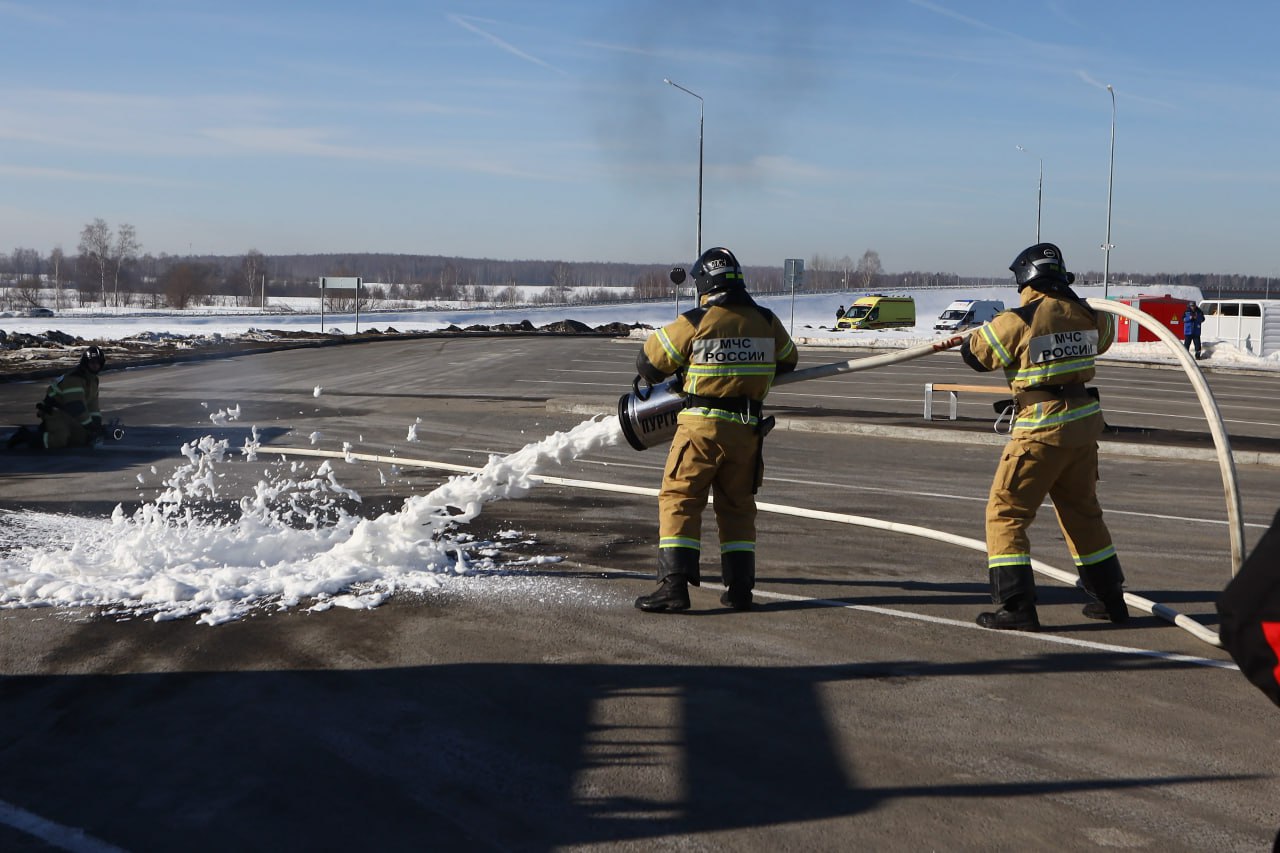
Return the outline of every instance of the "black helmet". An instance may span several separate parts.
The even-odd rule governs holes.
[[[690,274],[694,281],[699,295],[736,288],[745,288],[745,283],[741,268],[735,256],[727,248],[717,247],[704,251],[690,270]]]
[[[96,362],[99,371],[105,366],[106,358],[101,348],[95,345],[90,345],[82,354],[80,361],[80,367],[86,366],[92,362]]]
[[[1038,289],[1073,284],[1075,275],[1066,271],[1061,251],[1056,245],[1049,243],[1040,243],[1023,250],[1008,268],[1014,273],[1018,291],[1034,281]]]

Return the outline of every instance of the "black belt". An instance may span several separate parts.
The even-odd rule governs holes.
[[[724,398],[720,397],[707,397],[699,395],[692,394],[685,396],[685,408],[698,407],[720,409],[748,418],[753,417],[759,419],[762,414],[762,402],[745,396]]]
[[[1028,406],[1040,403],[1071,398],[1080,398],[1097,395],[1095,389],[1088,388],[1082,383],[1041,385],[1017,392],[1014,396],[1015,404],[1019,410]]]

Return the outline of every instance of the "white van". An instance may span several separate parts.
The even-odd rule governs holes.
[[[987,300],[958,300],[949,304],[939,316],[934,326],[934,331],[960,331],[981,325],[992,319],[999,313],[1005,310],[1004,302]]]

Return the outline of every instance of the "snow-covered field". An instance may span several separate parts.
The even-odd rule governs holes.
[[[0,317],[0,331],[35,333],[55,329],[80,338],[110,341],[150,332],[211,336],[233,339],[249,335],[253,330],[272,329],[340,334],[374,330],[430,331],[481,324],[517,323],[527,319],[536,327],[568,318],[594,327],[614,322],[660,326],[675,316],[675,302],[542,307],[518,306],[492,308],[361,312],[358,323],[354,314],[268,314],[182,313],[150,311],[121,315],[88,308],[66,311],[53,318]],[[889,331],[833,332],[836,307],[847,306],[861,294],[804,294],[764,297],[759,300],[787,323],[800,344],[845,347],[907,347],[939,338],[932,328],[935,318],[954,300],[964,298],[998,300],[1014,308],[1018,297],[1012,285],[992,288],[934,289],[911,292],[918,310],[915,328]],[[1209,354],[1207,365],[1222,367],[1236,366],[1280,370],[1280,357],[1260,358],[1206,338]],[[1128,360],[1175,362],[1164,343],[1119,343],[1107,357]],[[1171,286],[1158,289],[1159,293],[1198,301],[1203,297],[1197,288]],[[1129,286],[1109,287],[1110,298],[1126,298],[1151,291]],[[1101,287],[1081,287],[1076,290],[1083,297],[1102,297]],[[692,306],[687,297],[678,305],[682,311]]]
[[[256,442],[235,449],[210,437],[180,448],[185,460],[138,510],[130,514],[118,507],[110,518],[73,518],[21,511],[0,511],[0,607],[97,606],[118,618],[148,617],[159,620],[193,616],[213,626],[255,611],[282,608],[375,607],[395,591],[421,591],[473,576],[523,537],[511,530],[488,542],[477,542],[464,528],[487,501],[521,495],[535,484],[531,478],[546,467],[620,441],[616,418],[588,421],[491,462],[481,472],[457,476],[429,494],[408,497],[399,510],[368,519],[359,513],[359,496],[343,485],[332,463],[294,460],[276,463],[248,494],[238,495],[239,515],[231,519],[208,509],[220,468],[259,456]],[[762,299],[791,328],[800,345],[905,347],[936,339],[933,320],[955,298],[995,299],[1016,304],[1016,293],[1010,288],[915,293],[919,323],[912,329],[875,332],[832,332],[835,308],[853,300],[834,294]],[[80,337],[107,341],[153,331],[234,338],[263,327],[321,331],[319,315],[187,315],[103,316],[67,313],[54,318],[1,318],[0,330],[36,333],[52,328]],[[675,315],[674,303],[595,306],[376,313],[361,316],[361,329],[436,330],[458,325],[530,322],[537,326],[571,317],[594,327],[614,322],[662,325]],[[1280,369],[1280,359],[1260,359],[1210,341],[1210,365]],[[1117,344],[1112,358],[1173,363],[1176,359],[1163,343]],[[325,332],[355,331],[353,314],[325,317]],[[1170,295],[1200,299],[1198,290],[1171,288]],[[523,558],[527,564],[558,560],[553,554]],[[239,418],[238,405],[226,417]]]

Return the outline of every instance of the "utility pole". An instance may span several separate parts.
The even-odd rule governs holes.
[[[1102,247],[1104,251],[1104,276],[1103,280],[1104,292],[1103,299],[1108,298],[1109,273],[1109,252],[1114,247],[1111,241],[1112,191],[1114,172],[1115,128],[1115,93],[1112,85],[1107,84],[1106,88],[1111,96],[1112,108],[1109,180],[1108,181],[1107,212],[1106,239]]]

